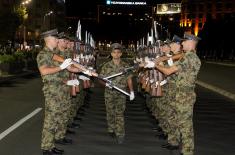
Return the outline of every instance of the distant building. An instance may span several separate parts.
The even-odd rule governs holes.
[[[182,0],[182,10],[180,20],[180,26],[183,27],[187,28],[191,28],[191,31],[196,35],[198,35],[198,33],[203,27],[208,17],[214,19],[222,18],[227,14],[235,13],[235,4],[234,0]]]

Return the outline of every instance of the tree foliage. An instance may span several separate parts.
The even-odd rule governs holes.
[[[9,40],[14,40],[15,34],[17,30],[19,27],[27,17],[27,12],[25,7],[17,7],[17,8],[7,11],[0,15],[0,43],[5,43]]]

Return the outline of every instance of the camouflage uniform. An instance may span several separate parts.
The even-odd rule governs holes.
[[[124,113],[126,105],[125,106],[126,100],[126,96],[123,94],[115,90],[113,90],[106,88],[105,91],[105,95],[104,93],[105,99],[106,111],[108,128],[108,132],[113,132],[115,133],[117,137],[124,137],[125,135],[124,122]],[[110,61],[105,64],[104,65],[101,70],[101,75],[108,76],[121,72],[121,70],[128,66],[127,64],[122,61],[121,61],[119,65],[115,65],[113,61]],[[120,88],[124,90],[126,90],[127,86],[127,81],[129,77],[130,79],[130,75],[122,75],[116,77],[112,79],[113,84]]]
[[[62,139],[65,137],[66,132],[69,119],[70,119],[69,114],[71,107],[70,87],[64,83],[68,80],[69,80],[69,72],[66,70],[62,70],[59,75],[61,83],[63,84],[59,85],[58,93],[60,93],[57,95],[61,96],[61,123],[55,135],[55,139],[57,140]],[[67,58],[69,57],[65,50],[64,52],[58,50],[57,53],[58,54],[61,56],[65,57],[63,58]]]
[[[178,127],[176,132],[179,132],[181,136],[182,146],[182,153],[185,155],[193,155],[194,153],[194,141],[193,120],[193,110],[194,104],[196,100],[196,95],[194,91],[195,84],[196,80],[201,64],[200,60],[197,55],[195,51],[188,51],[182,59],[175,63],[178,69],[178,74],[176,84],[177,90],[175,106],[177,114],[177,121]]]
[[[166,97],[167,95],[167,97],[166,101],[168,106],[167,119],[167,123],[166,121],[168,128],[168,143],[172,144],[173,145],[179,145],[179,132],[176,132],[177,124],[179,122],[175,121],[177,120],[177,114],[175,108],[175,99],[177,91],[176,86],[177,75],[175,74],[171,75],[167,78],[168,83],[167,85],[168,89]]]
[[[57,73],[45,75],[42,75],[43,89],[42,89],[44,94],[45,100],[45,114],[43,127],[42,134],[42,139],[41,148],[44,150],[50,150],[56,146],[54,146],[55,134],[59,127],[59,126],[64,123],[61,121],[61,105],[62,97],[58,93],[61,88],[61,80],[59,74],[60,74],[58,71]],[[59,66],[59,63],[55,61],[52,61],[53,53],[55,51],[51,51],[49,48],[45,47],[44,48],[37,56],[37,59],[38,67],[40,67],[44,65],[49,66]]]

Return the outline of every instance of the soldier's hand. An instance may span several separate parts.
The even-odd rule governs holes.
[[[79,75],[79,79],[80,79],[84,81],[87,80],[91,80],[89,78],[83,75]]]
[[[112,88],[111,84],[107,83],[105,83],[105,86],[110,89],[112,89]]]
[[[72,64],[73,63],[71,58],[66,58],[68,59],[65,59],[63,63],[59,66],[61,69],[62,70],[66,68]]]
[[[144,68],[154,68],[155,67],[155,63],[152,61],[146,61]]]
[[[135,91],[131,91],[130,94],[130,101],[134,100],[135,97],[134,92]]]
[[[76,79],[72,80],[68,80],[66,83],[67,85],[72,86],[78,86],[80,84],[78,80]]]
[[[87,70],[83,72],[85,74],[89,76],[92,76],[92,72],[89,70]]]

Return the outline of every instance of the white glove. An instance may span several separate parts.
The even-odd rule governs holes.
[[[155,67],[155,63],[152,61],[146,61],[146,66],[145,64],[144,68],[154,68]]]
[[[171,57],[169,60],[167,60],[169,66],[173,66],[174,63]]]
[[[92,75],[90,70],[87,70],[83,72],[85,74],[89,76],[93,76]]]
[[[80,84],[78,80],[76,79],[72,80],[68,80],[66,84],[69,86],[78,86]]]
[[[72,59],[78,63],[80,62],[80,61],[79,57],[74,58],[76,59]]]
[[[131,91],[130,94],[130,101],[134,100],[135,96],[133,91]]]
[[[84,81],[87,80],[91,80],[89,78],[83,75],[79,75],[79,79],[80,79]]]
[[[112,89],[112,87],[109,83],[105,83],[105,86],[110,89]]]
[[[62,70],[66,68],[72,64],[73,63],[71,58],[66,58],[68,59],[65,59],[63,63],[59,66],[61,69]]]

